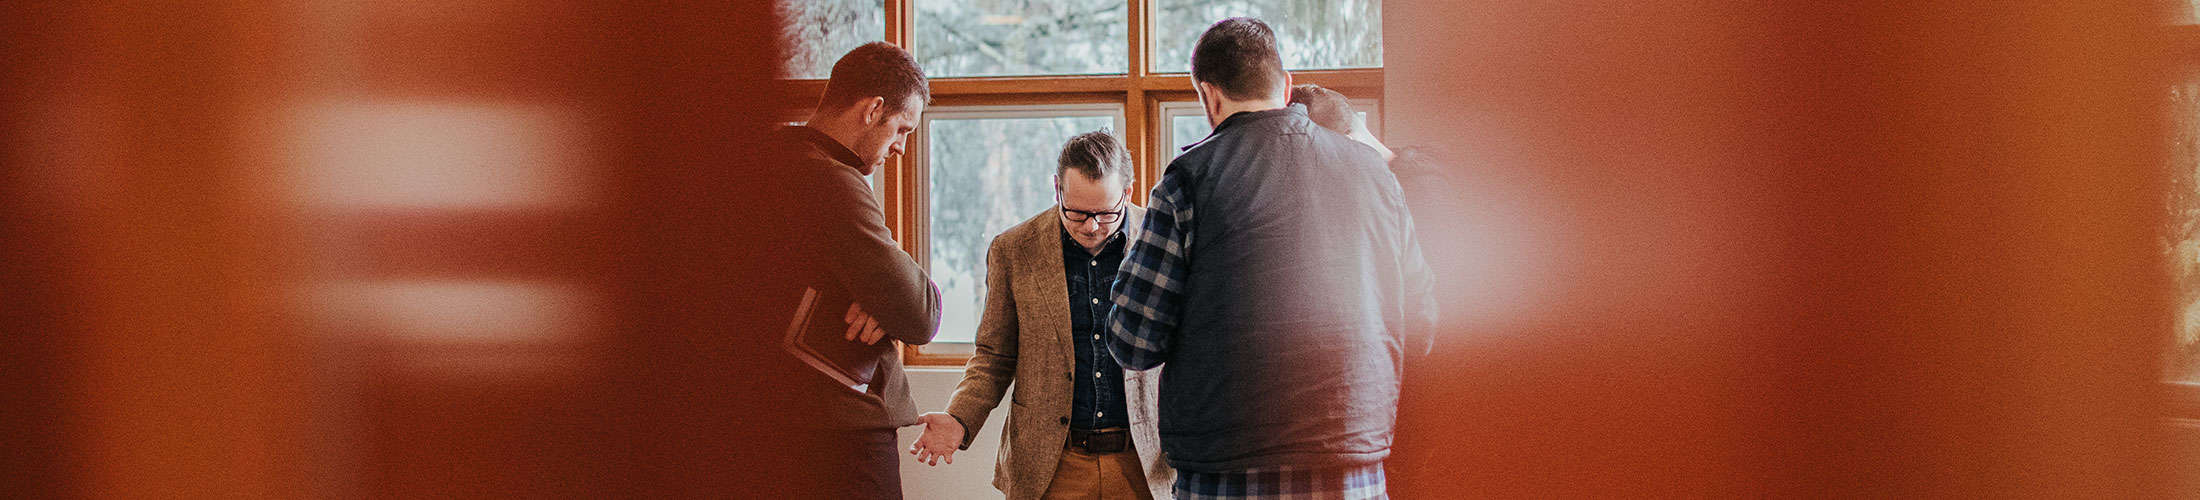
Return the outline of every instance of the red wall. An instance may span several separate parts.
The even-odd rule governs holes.
[[[1987,2],[1897,2],[1868,6],[1726,2],[1533,2],[1393,0],[1385,4],[1385,131],[1392,145],[1436,150],[1463,185],[1464,208],[1415,213],[1423,226],[1461,244],[1434,253],[1448,293],[1447,330],[1434,357],[1410,371],[1392,487],[1403,498],[1471,496],[2144,496],[2157,493],[2156,349],[2168,330],[2167,277],[2158,239],[2165,185],[2153,112],[2159,95],[2146,1],[2014,6]]]

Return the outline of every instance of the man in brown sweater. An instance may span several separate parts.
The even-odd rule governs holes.
[[[941,311],[937,288],[888,231],[879,200],[864,179],[890,157],[903,153],[905,140],[916,128],[929,98],[928,82],[908,53],[882,41],[858,47],[837,61],[815,112],[805,124],[782,129],[769,167],[756,176],[776,201],[754,213],[739,214],[770,228],[771,279],[759,280],[756,293],[777,297],[789,320],[806,287],[831,287],[845,292],[855,304],[846,311],[824,311],[825,321],[848,321],[846,341],[875,346],[878,368],[866,387],[853,388],[788,356],[772,368],[786,374],[786,386],[767,391],[760,442],[780,446],[777,458],[801,465],[797,477],[775,478],[780,495],[826,498],[901,498],[895,428],[916,424],[917,416],[894,342],[925,345],[934,337]],[[782,335],[784,330],[759,332],[766,336]],[[737,496],[762,492],[726,492]]]

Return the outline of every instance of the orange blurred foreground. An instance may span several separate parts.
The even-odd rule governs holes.
[[[693,6],[497,0],[424,4],[234,1],[173,7],[122,2],[0,5],[0,304],[4,462],[11,496],[206,498],[801,496],[768,488],[774,477],[822,472],[772,458],[802,440],[744,424],[784,375],[741,370],[760,353],[722,342],[765,320],[748,297],[743,204],[799,202],[741,189],[772,166],[743,163],[771,118],[762,108],[793,97],[769,84],[778,42],[768,2],[748,0]],[[2151,497],[2177,494],[2162,422],[2157,357],[2171,318],[2159,230],[2165,189],[2158,97],[2167,82],[2152,2],[1897,2],[1860,6],[1709,2],[1528,2],[1393,0],[1386,3],[1382,124],[1389,144],[1436,150],[1463,185],[1460,209],[1418,212],[1447,300],[1447,330],[1433,359],[1410,368],[1391,488],[1397,498],[1638,496]]]

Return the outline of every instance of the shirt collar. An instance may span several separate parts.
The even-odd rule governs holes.
[[[834,160],[856,169],[864,175],[870,175],[870,165],[865,162],[852,150],[823,132],[807,126],[793,126],[789,127],[804,140],[813,144]]]
[[[1103,244],[1099,253],[1094,253],[1085,248],[1072,237],[1068,231],[1066,225],[1062,226],[1059,231],[1060,237],[1066,249],[1073,249],[1089,256],[1095,257],[1123,247],[1126,239],[1125,234],[1124,224],[1119,223],[1116,229]],[[1058,215],[1058,222],[1066,222],[1060,221]]]

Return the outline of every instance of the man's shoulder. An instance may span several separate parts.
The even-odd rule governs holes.
[[[1308,133],[1305,145],[1309,150],[1295,156],[1306,161],[1321,161],[1329,163],[1331,167],[1342,168],[1349,171],[1388,174],[1389,168],[1379,151],[1350,137],[1317,126]],[[1314,160],[1320,158],[1325,160]]]
[[[1134,230],[1140,228],[1147,213],[1147,209],[1141,206],[1126,203],[1125,212],[1123,218],[1123,223],[1127,229]]]
[[[999,249],[1020,248],[1030,244],[1042,236],[1046,236],[1048,231],[1057,227],[1052,224],[1054,220],[1054,210],[1051,206],[1047,209],[1003,231],[994,237],[991,243],[992,248]]]
[[[870,187],[862,174],[850,167],[831,158],[821,150],[805,142],[782,144],[775,152],[771,175],[799,190],[818,189],[845,189],[852,188],[858,191],[869,191]]]
[[[818,145],[800,127],[787,127],[774,130],[768,153],[776,162],[794,164],[805,166],[846,166],[833,159],[830,153]]]
[[[1215,162],[1216,151],[1222,148],[1214,146],[1216,141],[1211,138],[1181,152],[1164,166],[1161,173],[1164,180],[1170,177],[1197,176],[1208,168],[1208,164]]]

